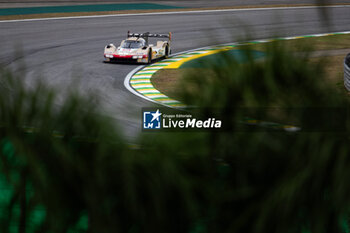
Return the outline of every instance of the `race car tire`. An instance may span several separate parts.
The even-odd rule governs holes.
[[[148,53],[148,58],[147,62],[148,64],[152,63],[152,50],[150,49]]]
[[[169,58],[168,57],[170,53],[169,52],[169,46],[166,46],[165,51],[165,58]]]

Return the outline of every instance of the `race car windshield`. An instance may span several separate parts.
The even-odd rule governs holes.
[[[140,48],[144,46],[144,43],[141,41],[126,41],[122,44],[122,48]]]

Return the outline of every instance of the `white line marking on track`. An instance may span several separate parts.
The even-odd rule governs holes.
[[[223,12],[231,12],[254,11],[261,11],[282,10],[305,9],[331,8],[350,8],[350,5],[330,5],[328,6],[305,6],[283,7],[279,7],[257,8],[251,8],[229,9],[206,10],[177,11],[167,12],[140,13],[124,14],[101,15],[81,16],[60,17],[44,18],[27,19],[9,20],[0,20],[0,23],[23,22],[42,21],[56,20],[77,19],[99,18],[114,17],[118,17],[137,16],[160,15],[184,14],[196,14],[200,13]]]
[[[140,70],[146,66],[142,65],[135,68],[135,69],[128,74],[124,80],[124,85],[127,89],[128,90],[135,95],[140,97],[141,98],[146,100],[147,101],[152,102],[154,103],[163,105],[169,107],[169,106],[165,104],[161,104],[160,102],[154,100],[143,95],[139,92],[132,88],[129,83],[133,75]],[[154,92],[154,90],[151,90],[147,91],[142,91],[142,93],[149,93]]]

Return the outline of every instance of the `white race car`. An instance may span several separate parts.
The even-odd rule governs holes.
[[[171,33],[167,34],[152,34],[148,32],[140,34],[138,33],[133,33],[127,32],[127,39],[122,41],[119,47],[117,47],[113,44],[105,45],[104,52],[104,62],[127,62],[150,63],[156,59],[163,58],[167,58],[171,53],[170,45],[171,39]],[[161,41],[157,41],[155,45],[148,43],[150,38],[166,38],[169,40]]]

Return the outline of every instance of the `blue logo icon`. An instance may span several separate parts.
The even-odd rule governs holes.
[[[163,114],[159,112],[159,108],[157,111],[149,112],[143,112],[143,128],[146,129],[160,129],[161,127],[161,114]]]

